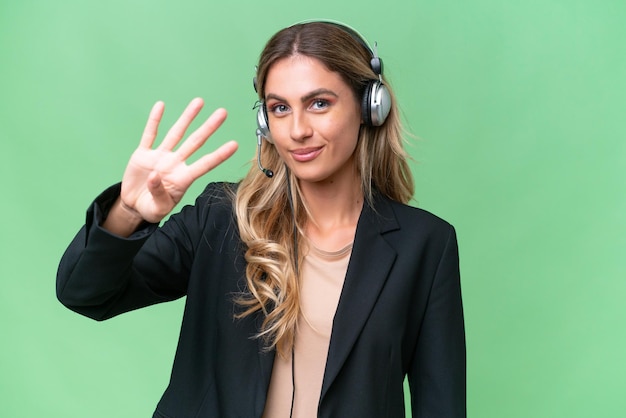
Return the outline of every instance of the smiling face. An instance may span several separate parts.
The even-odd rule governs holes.
[[[268,72],[265,84],[265,101],[272,138],[277,151],[283,160],[301,183],[334,183],[348,181],[358,181],[354,155],[361,123],[360,105],[349,86],[343,80],[339,74],[328,70],[319,60],[301,55],[297,55],[275,61]]]

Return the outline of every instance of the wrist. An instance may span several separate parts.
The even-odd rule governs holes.
[[[138,225],[144,222],[144,218],[137,210],[130,206],[125,203],[121,197],[120,197],[116,203],[121,211],[124,213],[127,218],[131,223],[135,223]]]
[[[144,221],[143,217],[135,209],[130,207],[123,202],[121,198],[118,198],[111,208],[103,222],[101,227],[118,236],[127,237],[134,233]]]

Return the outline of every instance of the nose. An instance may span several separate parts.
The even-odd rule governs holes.
[[[313,130],[309,120],[305,112],[293,112],[292,117],[290,134],[291,138],[295,141],[302,141],[312,136]]]

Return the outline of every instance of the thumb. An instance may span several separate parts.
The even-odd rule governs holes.
[[[172,210],[176,203],[172,196],[168,192],[165,188],[160,175],[155,170],[148,176],[147,183],[147,188],[152,197],[153,206],[150,211],[150,216],[147,216],[145,219],[151,222],[158,222],[162,219]]]
[[[149,175],[147,179],[147,186],[149,191],[153,196],[155,200],[160,200],[167,196],[167,193],[164,187],[162,182],[161,177],[158,172],[152,171]]]

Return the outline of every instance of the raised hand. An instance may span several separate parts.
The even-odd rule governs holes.
[[[174,208],[194,181],[230,157],[237,149],[237,143],[233,141],[226,143],[213,152],[203,156],[189,166],[185,161],[203,145],[210,136],[221,126],[227,115],[224,109],[217,110],[175,150],[174,149],[181,141],[188,127],[203,107],[202,99],[193,99],[158,146],[153,148],[158,129],[164,109],[164,102],[158,102],[153,106],[139,145],[130,158],[123,177],[121,195],[104,223],[104,227],[117,234],[128,235],[141,221],[159,222]]]

